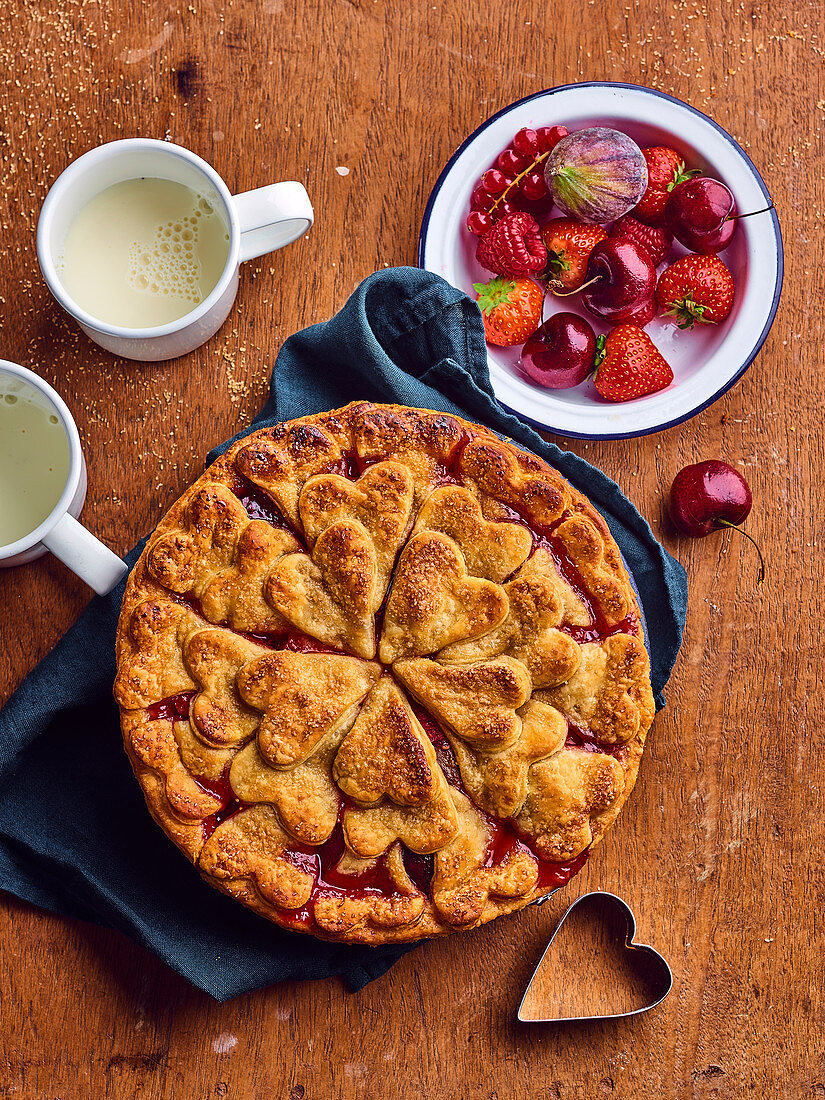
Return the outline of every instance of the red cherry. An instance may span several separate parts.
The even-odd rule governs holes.
[[[471,210],[489,211],[495,199],[480,183],[474,189],[471,195],[470,206]]]
[[[692,251],[703,254],[714,254],[726,248],[736,231],[737,223],[734,217],[735,205],[733,194],[726,185],[710,177],[697,177],[685,181],[675,186],[671,192],[665,208],[665,218],[669,229],[684,246]]]
[[[564,126],[544,126],[539,128],[536,132],[540,151],[544,152],[552,150],[559,141],[569,133],[568,129]]]
[[[469,215],[466,224],[469,231],[475,235],[480,236],[490,229],[494,223],[494,219],[490,213],[478,210],[472,210]]]
[[[635,308],[629,315],[621,317],[621,324],[633,324],[640,328],[645,328],[655,318],[657,311],[657,305],[655,297],[651,296]]]
[[[747,517],[752,507],[752,495],[747,482],[739,471],[722,461],[710,460],[684,467],[676,476],[670,491],[669,511],[674,524],[679,532],[690,537],[705,537],[714,531],[729,527],[741,530],[739,526]],[[758,546],[751,537],[742,531],[743,535],[757,547],[760,559],[760,584],[764,578],[764,562]]]
[[[512,145],[515,150],[528,156],[531,160],[535,158],[541,150],[537,132],[536,130],[529,128],[523,128],[516,133],[512,140]]]
[[[583,301],[588,310],[604,320],[613,323],[622,323],[653,296],[656,284],[656,269],[648,253],[632,241],[626,240],[607,239],[600,242],[592,249],[588,261],[585,283],[581,291]]]
[[[524,373],[537,385],[550,389],[568,388],[580,384],[593,369],[596,347],[596,338],[593,330],[586,320],[571,312],[561,312],[550,316],[526,342],[521,352],[521,363]]]
[[[491,195],[495,197],[503,193],[511,181],[503,172],[496,168],[490,168],[481,178],[481,183],[484,189]]]
[[[532,158],[523,155],[515,150],[508,148],[499,155],[496,161],[496,166],[507,175],[514,177],[527,168],[532,161]]]
[[[520,183],[519,189],[524,198],[533,201],[537,201],[545,198],[548,193],[546,182],[543,172],[536,170],[527,173]]]

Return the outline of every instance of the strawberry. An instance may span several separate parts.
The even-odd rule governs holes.
[[[648,252],[653,263],[657,266],[664,261],[670,250],[673,240],[672,234],[665,228],[647,225],[630,215],[625,215],[617,220],[613,225],[609,234],[610,238],[617,239],[630,240]]]
[[[489,343],[501,346],[512,346],[522,344],[535,332],[541,321],[544,295],[542,289],[531,279],[524,277],[507,278],[497,277],[486,283],[476,283],[477,301],[483,316],[486,338]]]
[[[563,218],[555,218],[545,224],[542,233],[548,256],[549,289],[557,291],[578,289],[584,281],[590,253],[595,245],[607,238],[607,231],[601,226]]]
[[[648,168],[648,186],[641,199],[632,212],[634,217],[648,224],[660,226],[664,224],[664,210],[670,192],[675,185],[698,174],[698,170],[686,172],[684,161],[681,155],[671,148],[664,146],[653,146],[642,150]]]
[[[547,260],[547,251],[542,239],[540,228],[533,216],[527,213],[518,212],[509,214],[497,221],[481,237],[477,247],[476,258],[481,266],[492,272],[505,275],[525,275],[543,270]]]
[[[613,329],[606,337],[600,336],[597,341],[595,385],[600,395],[607,401],[623,401],[633,399],[662,390],[673,381],[673,372],[649,336],[638,326],[631,324],[621,324]]]
[[[718,323],[726,319],[731,310],[735,293],[735,286],[732,274],[716,255],[698,255],[690,254],[666,268],[659,278],[656,289],[656,301],[666,316],[675,318],[680,328],[693,328],[695,320],[704,323]]]

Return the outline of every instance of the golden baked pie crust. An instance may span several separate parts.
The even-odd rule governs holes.
[[[479,426],[447,414],[361,402],[256,432],[236,443],[167,511],[129,577],[118,627],[115,689],[126,750],[153,817],[211,884],[284,927],[347,943],[402,942],[476,926],[546,895],[603,836],[632,789],[654,708],[637,603],[617,546],[596,510],[550,466]],[[334,886],[317,885],[319,857],[334,851]],[[428,882],[412,871],[415,859],[428,861]]]

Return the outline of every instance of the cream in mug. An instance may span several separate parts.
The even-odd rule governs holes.
[[[77,214],[69,227],[62,253],[56,265],[59,278],[76,304],[100,321],[128,328],[149,328],[177,320],[193,310],[215,287],[226,265],[230,239],[228,227],[209,198],[182,184],[159,178],[136,178],[112,185],[93,197]]]
[[[48,400],[35,389],[19,379],[0,373],[0,546],[8,545],[29,534],[50,515],[58,502],[68,479],[70,460],[69,443],[63,425]]]

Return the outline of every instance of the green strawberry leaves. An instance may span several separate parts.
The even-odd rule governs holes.
[[[570,271],[572,266],[565,256],[565,252],[562,250],[558,252],[552,251],[548,252],[547,272],[557,276],[562,274],[565,271]]]
[[[495,277],[487,283],[474,283],[473,288],[478,295],[477,304],[484,314],[490,315],[499,307],[510,303],[511,295],[515,288],[515,283],[510,279],[503,277]]]
[[[667,191],[671,192],[677,185],[690,179],[697,175],[702,175],[700,168],[686,171],[684,162],[681,162],[674,174],[674,178],[667,186]]]
[[[708,307],[695,301],[692,290],[681,298],[674,300],[671,304],[671,308],[664,312],[664,316],[670,316],[678,318],[678,328],[683,329],[692,329],[696,321],[707,324],[712,322],[703,316]]]

